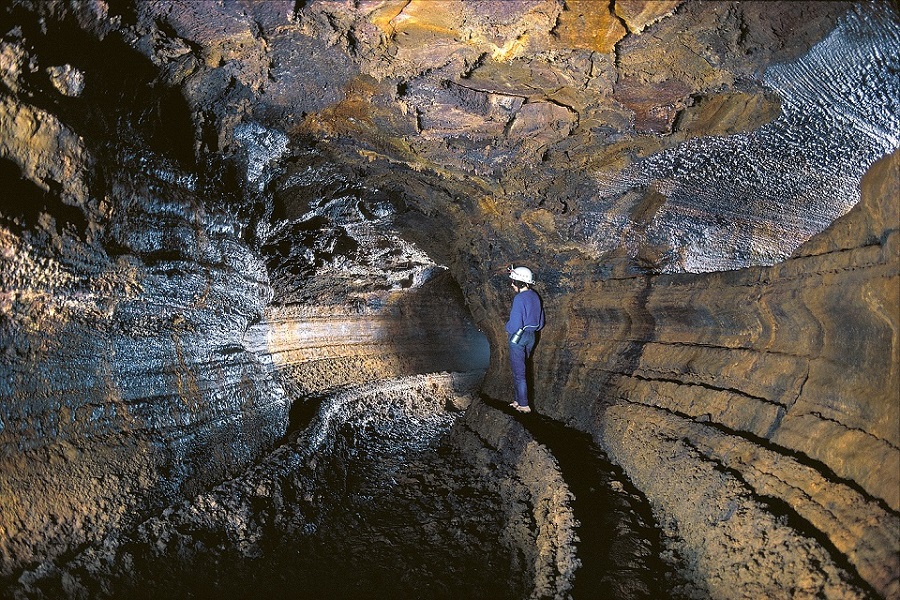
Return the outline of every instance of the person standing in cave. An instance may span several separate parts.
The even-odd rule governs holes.
[[[510,266],[508,270],[512,286],[516,293],[513,300],[509,319],[505,326],[509,341],[510,362],[513,376],[515,400],[509,404],[518,411],[525,413],[531,412],[528,399],[528,388],[526,374],[526,364],[534,348],[537,332],[543,328],[545,323],[544,313],[540,296],[532,289],[534,278],[532,271],[526,267],[518,267]]]

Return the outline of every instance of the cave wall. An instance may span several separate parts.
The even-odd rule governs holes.
[[[553,302],[550,313],[558,325],[544,330],[536,354],[537,409],[591,433],[649,497],[661,521],[685,540],[680,552],[693,563],[697,585],[714,598],[739,588],[751,594],[783,594],[788,581],[802,572],[809,589],[831,589],[828,593],[853,595],[841,582],[858,577],[881,597],[898,593],[900,528],[898,484],[900,469],[900,266],[898,213],[900,153],[877,162],[863,180],[861,202],[832,226],[799,248],[791,259],[777,265],[716,274],[633,277],[589,282],[584,291]],[[796,515],[790,525],[806,538],[790,541],[772,513]],[[815,566],[846,561],[850,576]],[[780,572],[786,581],[758,579],[759,572]],[[755,568],[741,569],[749,553],[755,557]]]
[[[7,181],[18,182],[3,199],[2,330],[0,425],[1,575],[8,576],[16,569],[99,539],[110,528],[126,526],[147,510],[156,509],[239,472],[284,434],[289,406],[283,392],[258,359],[243,347],[242,333],[272,297],[264,262],[241,237],[242,222],[221,208],[224,198],[193,174],[138,140],[111,151],[101,129],[36,106],[59,101],[54,92],[24,78],[9,82],[4,97],[2,160],[9,164]],[[18,60],[44,65],[40,50],[7,40],[6,49],[21,53]]]
[[[465,315],[459,288],[444,270],[376,224],[357,207],[358,196],[339,195],[340,211],[324,192],[317,198],[325,207],[295,227],[277,228],[272,200],[261,198],[273,158],[289,152],[284,135],[258,126],[235,127],[233,162],[226,164],[209,155],[194,155],[194,129],[184,96],[158,80],[155,66],[105,29],[101,5],[12,7],[3,14],[3,87],[0,96],[0,170],[5,188],[0,203],[0,340],[0,577],[10,578],[131,526],[151,513],[240,473],[280,442],[300,411],[291,402],[346,385],[423,372],[481,370],[486,366],[486,341]],[[60,57],[58,44],[67,40],[79,45],[70,55]],[[310,236],[320,241],[318,248],[304,251]]]
[[[8,191],[2,206],[0,469],[0,574],[55,556],[143,513],[234,474],[280,439],[290,423],[289,402],[362,380],[435,369],[471,369],[484,365],[483,329],[493,349],[484,391],[504,400],[510,390],[502,325],[510,301],[506,265],[527,263],[537,271],[550,322],[536,353],[536,409],[594,435],[651,501],[696,595],[784,593],[897,595],[898,349],[896,157],[870,166],[897,148],[897,7],[891,2],[675,2],[540,0],[501,2],[322,2],[14,2],[2,8],[0,174]],[[475,325],[465,315],[451,278],[458,282]]]
[[[400,236],[395,222],[400,209],[387,197],[365,198],[353,178],[324,156],[299,146],[284,159],[285,166],[273,180],[276,221],[260,250],[272,275],[273,299],[260,320],[248,329],[245,342],[267,363],[292,398],[313,398],[342,387],[417,373],[485,371],[490,351],[485,337],[468,314],[461,290],[449,271]]]
[[[444,274],[421,289],[395,292],[380,299],[378,307],[295,305],[267,309],[264,320],[248,329],[245,342],[262,360],[271,365],[273,371],[294,398],[315,397],[341,387],[416,373],[486,371],[489,352],[486,340],[466,315],[458,287],[448,275]]]

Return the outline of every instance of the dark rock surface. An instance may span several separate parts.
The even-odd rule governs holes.
[[[510,571],[511,540],[498,540],[493,532],[503,527],[500,499],[491,479],[473,472],[464,458],[442,441],[481,378],[444,375],[406,377],[344,388],[322,402],[315,417],[285,443],[244,474],[190,500],[172,506],[127,532],[112,533],[100,544],[54,566],[24,573],[14,591],[32,597],[60,597],[122,598],[148,594],[155,597],[202,598],[340,597],[345,598],[375,598],[390,594],[400,598],[431,597],[517,598],[526,584],[525,575]]]
[[[561,343],[548,331],[541,340],[544,381],[537,393],[539,410],[594,434],[659,511],[680,528],[676,537],[687,538],[690,530],[705,538],[690,543],[691,552],[712,562],[702,569],[730,568],[736,579],[726,585],[745,588],[749,579],[758,582],[759,572],[739,575],[747,555],[735,554],[731,568],[711,540],[710,513],[694,507],[731,502],[735,511],[743,502],[761,503],[761,514],[785,511],[800,522],[799,530],[813,533],[838,563],[849,560],[848,568],[889,598],[898,584],[897,546],[900,542],[896,475],[900,470],[896,444],[898,362],[896,344],[872,341],[896,337],[898,313],[890,311],[900,293],[900,256],[897,249],[898,154],[878,163],[863,181],[864,200],[826,232],[803,247],[794,258],[773,267],[702,276],[684,275],[598,281],[577,301],[561,310],[570,315]],[[755,539],[771,551],[769,527],[758,523],[751,528],[758,533],[723,531],[721,543],[729,548],[737,538],[748,544]],[[699,579],[727,581],[727,575],[703,573]],[[784,590],[788,584],[771,581],[769,590]],[[724,512],[723,528],[731,523],[730,511]],[[596,336],[607,341],[603,346],[590,344]],[[721,590],[698,591],[715,597]],[[551,379],[565,373],[564,383]],[[785,557],[771,557],[780,566]],[[799,555],[787,545],[787,555]],[[540,391],[553,384],[555,392]]]
[[[650,504],[662,534],[656,549],[671,570],[667,594],[699,598],[896,597],[900,591],[900,206],[900,81],[900,17],[893,2],[823,2],[354,0],[221,2],[11,0],[0,9],[0,586],[36,595],[116,594],[145,582],[150,564],[173,573],[159,588],[190,596],[182,577],[201,562],[212,580],[240,582],[238,563],[261,557],[256,531],[297,531],[315,521],[358,532],[352,544],[321,530],[294,549],[298,566],[324,546],[336,552],[368,545],[387,562],[391,540],[367,526],[381,512],[384,472],[361,460],[357,493],[377,500],[329,520],[306,519],[329,502],[303,498],[330,475],[307,465],[315,444],[303,436],[318,410],[346,391],[450,371],[484,379],[483,392],[502,401],[510,395],[503,324],[510,299],[505,266],[523,263],[535,268],[549,317],[535,354],[535,408],[590,437]],[[591,596],[579,586],[577,545],[564,460],[558,459],[516,422],[476,401],[456,429],[445,463],[412,428],[384,441],[396,449],[425,444],[397,466],[405,507],[385,523],[415,521],[418,491],[463,490],[470,475],[472,507],[498,502],[498,511],[414,534],[438,544],[498,544],[509,554],[486,564],[452,564],[488,586],[490,570],[505,569],[508,597]],[[247,492],[260,475],[252,467],[300,478],[277,493]],[[431,576],[432,550],[423,548],[424,563],[410,568],[409,591]],[[357,417],[379,432],[391,415],[360,407]],[[333,567],[330,579],[347,577],[347,589],[378,577]],[[466,503],[445,499],[429,509],[466,512]],[[319,441],[340,447],[339,427]]]

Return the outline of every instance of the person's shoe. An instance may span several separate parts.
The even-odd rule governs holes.
[[[526,405],[522,406],[517,405],[515,408],[518,412],[525,413],[529,413],[532,411],[531,410],[530,406]]]
[[[511,402],[510,402],[508,406],[512,408],[516,408],[519,406],[517,402],[515,401]]]

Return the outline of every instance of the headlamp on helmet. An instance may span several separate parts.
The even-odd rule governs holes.
[[[534,276],[532,271],[526,267],[515,267],[510,265],[509,270],[509,278],[515,281],[519,281],[530,285],[534,283]]]

